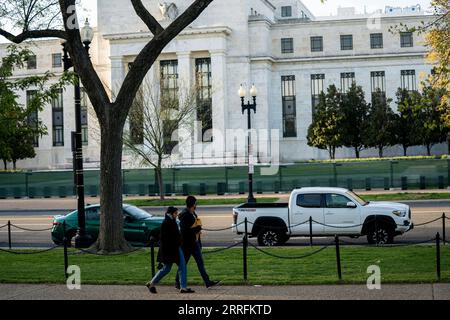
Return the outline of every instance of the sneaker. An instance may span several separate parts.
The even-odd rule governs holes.
[[[185,288],[187,289],[181,289],[180,292],[182,294],[186,294],[195,293],[195,291],[190,288]]]
[[[208,289],[219,285],[221,283],[220,279],[219,281],[210,281],[207,285],[206,283],[206,288],[208,288]]]
[[[150,292],[150,293],[154,294],[158,294],[157,293],[156,287],[153,286],[149,283],[147,283],[146,286]]]

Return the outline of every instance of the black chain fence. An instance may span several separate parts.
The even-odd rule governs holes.
[[[248,280],[248,248],[250,247],[263,254],[277,259],[298,260],[309,258],[318,254],[331,247],[332,244],[325,245],[314,251],[298,256],[284,256],[270,252],[259,247],[249,242],[248,239],[250,234],[247,229],[248,224],[259,227],[267,227],[246,220],[237,225],[229,228],[217,229],[202,229],[206,231],[217,232],[232,229],[240,225],[245,224],[245,232],[243,236],[243,240],[223,248],[205,251],[204,255],[219,253],[242,245],[242,253],[244,281]],[[33,229],[23,228],[13,224],[9,221],[8,223],[0,228],[8,227],[9,232],[10,250],[0,248],[0,252],[19,255],[21,254],[28,255],[34,255],[46,253],[54,250],[58,248],[64,248],[64,272],[67,279],[67,274],[69,255],[92,255],[105,257],[124,256],[132,254],[139,251],[143,251],[146,249],[140,247],[130,251],[115,253],[105,253],[97,252],[92,249],[76,248],[74,252],[68,252],[69,242],[65,234],[65,223],[64,226],[64,235],[63,246],[55,246],[47,249],[39,250],[25,250],[17,251],[11,249],[11,240],[10,236],[11,226],[22,230],[36,232],[42,232],[51,230],[53,228],[43,229]],[[414,246],[428,244],[436,242],[436,271],[438,280],[440,280],[441,274],[440,251],[441,241],[443,240],[445,245],[445,220],[450,219],[444,213],[442,217],[423,223],[417,225],[422,226],[443,220],[443,238],[441,238],[441,234],[437,233],[435,237],[426,241],[412,242],[406,244],[388,245],[383,245],[383,247],[401,247]],[[356,245],[354,243],[341,240],[337,234],[334,242],[336,253],[337,272],[340,280],[342,279],[340,248],[340,244],[349,245]],[[310,227],[314,223],[333,228],[352,228],[361,226],[363,225],[341,226],[331,225],[318,222],[311,218],[301,223],[288,226],[291,228],[309,223]],[[154,241],[150,241],[152,275],[155,276],[155,246],[158,244]],[[375,247],[373,245],[366,247]],[[311,240],[313,235],[311,233]]]
[[[299,256],[292,256],[286,257],[288,256],[282,256],[275,254],[271,253],[256,246],[250,243],[249,244],[250,246],[257,250],[257,251],[269,256],[280,259],[295,260],[304,259],[310,257],[319,253],[330,247],[330,245],[323,246],[323,247],[313,252]]]

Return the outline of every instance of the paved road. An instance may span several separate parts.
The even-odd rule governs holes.
[[[68,209],[36,210],[31,209],[23,210],[0,210],[0,226],[5,225],[9,219],[14,224],[27,229],[43,229],[51,227],[52,219],[52,215],[67,213]],[[435,219],[441,216],[443,212],[448,212],[450,217],[450,201],[440,201],[423,201],[405,202],[412,206],[414,223],[419,224]],[[230,227],[232,220],[232,206],[211,206],[198,209],[201,216],[206,229],[220,229]],[[48,247],[52,245],[51,239],[49,231],[43,232],[31,232],[14,228],[12,230],[12,241],[14,247]],[[416,229],[403,236],[396,238],[396,243],[408,243],[424,241],[428,240],[434,237],[437,232],[442,232],[442,223],[438,221],[429,225],[417,227]],[[234,234],[229,230],[216,232],[203,231],[203,242],[206,247],[218,247],[230,245],[242,240],[241,237]],[[4,228],[0,230],[0,247],[6,247],[8,242],[7,228]],[[286,245],[307,245],[309,240],[306,238],[293,238]],[[163,213],[163,208],[150,207],[145,209],[153,214],[159,215]],[[331,242],[332,238],[318,238],[313,240],[317,244],[326,244]],[[359,244],[366,244],[365,238],[351,240],[346,239],[352,243]],[[447,234],[450,234],[450,223],[448,223]],[[255,238],[250,240],[255,243]]]

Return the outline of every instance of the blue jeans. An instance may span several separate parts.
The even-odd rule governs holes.
[[[211,282],[207,273],[205,269],[204,262],[202,255],[202,247],[199,241],[196,241],[195,247],[194,250],[191,255],[193,256],[196,262],[198,269],[203,280],[205,284],[206,285],[207,285]],[[176,281],[176,285],[179,286],[179,276],[177,273]],[[187,264],[188,264],[190,257],[190,255],[189,255],[185,257],[186,263]]]
[[[186,262],[184,256],[184,254],[181,248],[179,248],[180,260],[180,262],[178,266],[177,278],[178,280],[180,276],[181,278],[181,287],[179,287],[183,289],[187,288],[187,269]],[[158,271],[158,272],[155,276],[151,281],[151,283],[155,285],[159,283],[162,279],[165,276],[170,273],[173,264],[171,263],[167,264],[164,264],[162,269]]]

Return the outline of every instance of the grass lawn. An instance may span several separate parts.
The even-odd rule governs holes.
[[[362,199],[363,198],[368,201],[387,201],[410,200],[423,200],[450,199],[450,193],[445,193],[400,193],[384,194],[362,195]]]
[[[362,198],[368,201],[393,201],[416,200],[421,200],[450,199],[450,193],[446,192],[444,193],[402,193],[378,194],[362,195]],[[164,200],[145,198],[143,199],[125,200],[125,203],[138,206],[185,206],[185,198],[169,198]],[[208,199],[199,199],[198,202],[199,206],[206,205],[238,205],[246,202],[247,198],[212,198]],[[258,203],[276,203],[280,198],[259,198],[256,196]]]
[[[137,206],[185,206],[185,198],[169,199],[164,200],[156,199],[142,199],[124,200],[125,203]],[[207,205],[238,205],[247,202],[247,198],[212,198],[208,199],[198,199],[198,206]],[[258,201],[260,203],[274,203],[280,199],[278,198],[259,198]]]
[[[380,265],[383,283],[430,283],[436,281],[435,246],[393,247],[389,248],[365,247],[353,247],[341,247],[343,283],[366,283],[368,276],[366,272],[369,265]],[[273,285],[296,284],[331,284],[340,283],[337,279],[335,253],[334,247],[330,247],[315,255],[301,260],[278,259],[260,253],[253,248],[249,248],[248,261],[248,284]],[[127,255],[103,257],[83,254],[84,255],[69,255],[69,264],[81,266],[82,284],[130,284],[143,285],[149,280],[151,272],[149,249]],[[62,248],[47,253],[36,255],[15,255],[0,252],[0,283],[64,283],[64,269]],[[212,279],[221,279],[224,285],[244,285],[243,278],[242,248],[238,247],[219,253],[205,254],[206,267]],[[284,256],[299,256],[316,250],[319,248],[298,247],[296,248],[272,248],[264,250]],[[442,260],[442,282],[450,282],[450,245],[441,248]],[[195,262],[191,261],[188,267],[188,277],[190,286],[202,284]],[[173,285],[175,276],[175,269],[171,274],[163,280],[162,284]],[[74,252],[72,248],[69,252]]]

